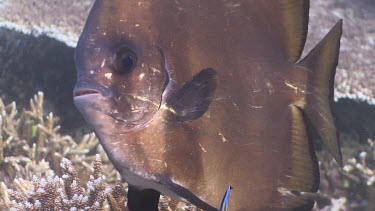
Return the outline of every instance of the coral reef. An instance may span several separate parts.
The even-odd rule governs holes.
[[[113,210],[125,210],[125,192],[120,182],[112,189],[107,183],[103,181],[101,158],[98,154],[93,162],[94,170],[93,175],[90,176],[86,191],[80,184],[80,179],[75,168],[70,160],[63,158],[60,166],[63,173],[61,177],[56,176],[39,179],[37,176],[33,176],[32,182],[21,179],[15,179],[19,191],[8,189],[5,197],[5,207],[15,211],[32,210],[62,210],[66,211],[77,210],[88,210],[92,211],[104,209],[106,200],[110,198],[108,206]],[[3,182],[2,184],[2,189],[6,188]],[[10,201],[9,198],[15,199]]]
[[[62,1],[58,0],[19,0],[15,1],[11,0],[0,0],[0,26],[11,28],[23,32],[27,34],[31,33],[37,36],[43,34],[61,41],[70,46],[74,47],[76,44],[83,25],[87,17],[89,9],[90,9],[94,0],[83,0],[79,1],[71,0],[66,0]]]
[[[78,115],[67,108],[69,104],[72,108],[71,95],[61,91],[72,87],[74,83],[73,49],[64,45],[75,46],[93,0],[84,0],[78,3],[72,0],[67,1],[47,0],[24,0],[18,1],[0,0],[0,26],[5,27],[0,29],[0,51],[2,55],[0,62],[2,69],[0,82],[1,98],[16,98],[19,106],[37,90],[44,90],[50,101],[64,109],[61,118],[70,118]],[[59,165],[61,161],[66,167],[70,161],[79,179],[83,195],[91,191],[87,185],[91,174],[95,179],[95,154],[99,154],[102,159],[102,187],[111,187],[111,194],[107,194],[107,202],[103,202],[103,209],[109,209],[110,201],[120,201],[120,198],[114,198],[124,193],[123,184],[117,183],[119,178],[93,134],[86,134],[79,142],[68,136],[61,135],[57,117],[53,115],[60,110],[55,108],[54,114],[46,112],[42,105],[47,103],[42,93],[38,93],[30,102],[30,108],[18,110],[15,102],[5,105],[0,99],[0,209],[13,201],[26,204],[24,200],[38,183],[46,183],[45,189],[51,189],[53,184],[63,187],[65,182],[63,175],[65,170]],[[375,38],[374,23],[375,5],[373,0],[350,1],[346,0],[311,1],[309,34],[305,54],[321,39],[338,19],[344,18],[344,31],[339,65],[336,78],[335,95],[336,100],[348,97],[357,100],[375,104],[374,71],[373,47]],[[321,173],[321,186],[319,194],[310,196],[318,202],[314,210],[375,210],[375,187],[374,183],[375,173],[375,149],[373,139],[362,145],[353,143],[351,138],[351,144],[343,147],[345,167],[341,170],[325,151],[319,153]],[[338,123],[347,121],[347,125],[341,126],[340,131],[344,127],[359,133],[360,139],[366,141],[368,137],[374,137],[374,109],[365,107],[351,100],[342,104],[349,108],[340,110]],[[172,200],[166,197],[161,197],[160,210],[195,210],[196,208]],[[65,124],[74,127],[80,123],[77,118]],[[52,37],[63,42],[64,44],[46,38],[45,36]],[[5,28],[10,28],[30,35],[25,35]],[[115,206],[111,209],[120,210],[124,207]],[[71,128],[63,127],[72,134]],[[64,83],[57,83],[63,78]],[[68,196],[67,192],[63,192],[64,196]],[[14,196],[10,193],[20,193]],[[35,204],[36,200],[29,202]],[[117,190],[118,194],[112,195]]]
[[[51,113],[45,115],[43,108],[44,93],[40,92],[30,100],[30,108],[22,110],[20,114],[16,108],[16,103],[13,102],[5,106],[0,98],[0,180],[3,193],[0,199],[0,207],[3,207],[6,193],[3,187],[13,188],[24,191],[31,187],[32,181],[35,181],[35,177],[42,178],[42,177],[53,178],[57,175],[61,175],[64,171],[59,164],[60,160],[64,158],[69,159],[75,167],[77,174],[81,179],[85,180],[89,179],[89,175],[95,171],[95,164],[93,169],[89,164],[95,159],[95,153],[99,153],[103,160],[102,168],[108,183],[115,183],[119,178],[116,171],[113,168],[93,133],[84,135],[80,142],[76,142],[69,136],[64,136],[59,133],[60,126],[56,124],[59,119]]]
[[[63,128],[59,131],[63,133],[69,132],[69,134],[74,136],[74,130],[82,131],[81,127],[85,126],[83,119],[74,106],[72,92],[67,90],[73,90],[76,80],[76,71],[74,63],[74,49],[66,46],[66,45],[54,39],[49,38],[43,35],[36,37],[0,27],[0,96],[4,102],[17,101],[17,109],[21,110],[29,105],[29,99],[40,90],[44,93],[44,107],[59,117],[59,124]],[[90,132],[87,128],[86,133]]]
[[[6,106],[0,99],[0,126],[1,130],[0,139],[0,165],[2,170],[0,176],[12,180],[17,177],[23,176],[28,176],[27,180],[32,178],[24,173],[31,172],[27,169],[34,169],[44,174],[49,167],[58,174],[59,172],[59,160],[63,158],[68,158],[75,164],[79,173],[87,174],[93,172],[93,169],[89,167],[88,163],[93,162],[95,155],[93,152],[97,150],[105,159],[105,163],[110,164],[104,152],[99,145],[94,133],[83,136],[82,140],[77,143],[69,136],[64,136],[58,133],[60,126],[55,124],[59,119],[51,113],[44,115],[43,104],[44,95],[41,91],[30,100],[30,110],[23,109],[19,116],[14,102]],[[113,168],[108,171],[108,178],[116,178],[112,175],[116,174]],[[40,163],[45,163],[45,165],[40,165]]]
[[[368,140],[368,145],[357,145],[344,148],[344,153],[354,154],[354,157],[348,159],[345,166],[342,168],[338,167],[334,161],[326,162],[320,162],[321,176],[320,194],[328,199],[328,203],[317,203],[316,210],[375,210],[375,142],[372,140]],[[328,154],[326,151],[319,154],[320,160],[327,160]]]

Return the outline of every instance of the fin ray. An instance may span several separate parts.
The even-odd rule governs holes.
[[[281,22],[284,35],[284,42],[285,44],[284,49],[286,55],[289,62],[295,63],[299,59],[301,55],[306,41],[308,29],[309,13],[309,4],[310,6],[309,0],[288,0],[284,1],[279,2],[281,9],[281,15],[283,20]]]
[[[313,94],[307,95],[306,104],[303,109],[313,126],[320,136],[323,142],[327,147],[332,155],[338,163],[342,166],[342,157],[339,144],[339,137],[334,123],[334,119],[330,107],[333,102],[334,80],[335,73],[338,62],[338,57],[340,45],[340,39],[342,32],[342,20],[340,20],[323,39],[302,61],[298,63],[299,65],[307,68],[312,71],[312,74],[308,80],[308,88]]]
[[[308,192],[316,192],[319,186],[319,169],[312,142],[309,137],[302,110],[298,107],[294,105],[290,105],[291,115],[291,126],[292,124],[291,133],[291,168],[285,169],[285,179],[285,183],[283,187],[279,187],[278,191],[282,196],[282,208],[294,209],[304,207],[313,207],[313,201],[287,193],[291,191]]]

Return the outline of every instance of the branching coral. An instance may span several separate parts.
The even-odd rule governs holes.
[[[126,205],[126,192],[120,180],[112,189],[104,180],[102,172],[102,163],[99,155],[97,155],[93,163],[94,172],[87,183],[87,188],[82,187],[80,179],[75,168],[70,160],[63,158],[60,164],[61,169],[63,173],[62,177],[54,176],[50,176],[46,178],[40,178],[34,174],[32,181],[21,179],[15,179],[15,186],[18,191],[11,189],[7,189],[6,184],[1,182],[0,191],[4,191],[3,197],[5,202],[4,206],[9,209],[15,211],[64,210],[62,211],[80,210],[97,211],[104,210],[123,211],[127,210]],[[193,211],[197,209],[192,206],[183,204],[162,196],[159,205],[160,211],[185,210]]]
[[[88,178],[88,174],[94,171],[88,164],[94,160],[95,151],[101,154],[106,164],[110,164],[105,154],[100,148],[94,133],[85,135],[80,142],[76,142],[69,136],[64,136],[59,133],[60,126],[56,124],[59,119],[50,113],[44,117],[43,103],[44,96],[41,91],[30,100],[30,109],[24,109],[19,116],[14,102],[6,106],[0,99],[0,165],[2,170],[0,174],[5,178],[12,180],[17,177],[21,177],[25,172],[25,167],[31,168],[33,164],[36,168],[41,161],[45,161],[49,163],[49,167],[57,173],[59,173],[59,160],[63,158],[67,158],[75,164],[79,173],[86,174],[82,176]],[[104,168],[111,167],[105,170],[107,178],[116,178],[116,173],[110,165],[104,165]],[[44,172],[46,168],[42,168],[40,172]],[[25,179],[31,179],[29,174]]]
[[[76,170],[71,161],[65,158],[64,158],[60,164],[63,173],[62,177],[55,176],[53,177],[41,178],[34,176],[31,182],[17,179],[20,191],[16,191],[11,189],[7,190],[8,193],[5,205],[15,211],[32,210],[30,211],[45,210],[62,210],[66,211],[77,210],[88,210],[92,211],[104,209],[104,202],[109,198],[115,198],[119,200],[108,200],[113,210],[125,210],[125,194],[117,189],[123,189],[122,185],[118,183],[114,189],[110,188],[108,184],[103,181],[101,157],[97,155],[94,161],[94,171],[88,182],[86,189],[81,186],[81,182]],[[3,182],[2,188],[6,188]]]
[[[331,203],[324,207],[324,205],[318,203],[320,206],[320,210],[375,210],[375,144],[373,140],[368,140],[368,146],[360,147],[364,149],[359,151],[356,157],[347,159],[348,160],[342,170],[335,162],[320,162],[321,174],[321,185],[320,189],[321,193],[330,198]],[[326,156],[324,153],[320,156]]]
[[[100,167],[105,169],[103,177],[109,178],[111,183],[117,182],[118,176],[109,161],[104,152],[99,145],[94,133],[85,135],[80,142],[76,142],[69,136],[64,136],[59,133],[60,126],[56,124],[58,120],[51,112],[45,117],[43,107],[44,94],[40,92],[30,100],[30,109],[23,109],[20,115],[16,107],[16,103],[13,102],[6,106],[0,98],[0,182],[2,182],[2,189],[0,201],[1,208],[7,194],[4,188],[6,186],[20,190],[24,189],[24,185],[33,183],[25,181],[34,181],[35,176],[42,177],[54,178],[56,174],[61,175],[62,171],[59,165],[59,161],[63,158],[68,158],[75,166],[78,175],[87,182],[89,174],[94,172],[94,168],[89,165],[94,159],[95,152],[100,153],[104,160],[104,164]]]

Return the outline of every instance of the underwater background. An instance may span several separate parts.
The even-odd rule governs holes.
[[[119,182],[119,175],[113,168],[96,138],[73,105],[72,91],[76,80],[76,74],[73,58],[75,47],[93,0],[0,0],[0,197],[0,210],[37,210],[56,209],[69,210],[69,207],[86,208],[93,210],[125,210],[125,195],[126,185]],[[344,30],[341,42],[340,58],[335,80],[335,98],[334,111],[338,128],[340,132],[344,165],[344,169],[340,169],[324,149],[319,149],[318,156],[320,161],[321,181],[319,194],[315,196],[317,202],[314,210],[375,210],[375,0],[311,0],[309,31],[304,56],[320,40],[339,19],[344,19]],[[160,210],[198,210],[192,206],[177,202],[163,196],[159,205]]]

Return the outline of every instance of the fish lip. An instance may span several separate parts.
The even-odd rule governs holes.
[[[110,97],[112,96],[112,92],[109,88],[96,83],[91,80],[85,78],[83,79],[78,80],[75,86],[73,91],[73,95],[74,99],[76,99],[90,96],[91,97],[93,96]]]
[[[102,94],[98,91],[93,89],[80,89],[78,90],[74,90],[73,94],[74,98],[84,97],[89,96],[97,95],[101,95]]]

